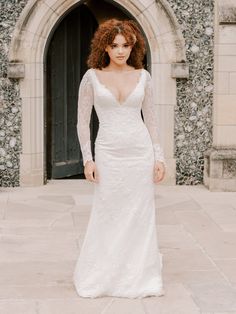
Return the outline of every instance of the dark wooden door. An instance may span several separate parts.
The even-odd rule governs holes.
[[[47,92],[46,124],[47,142],[47,178],[60,178],[83,174],[83,169],[82,156],[76,130],[77,118],[78,89],[81,78],[87,69],[86,62],[89,52],[90,41],[97,26],[97,22],[89,10],[85,5],[80,5],[67,15],[61,22],[54,33],[49,46],[47,57],[47,66],[46,70],[47,76],[47,82],[46,86]],[[90,126],[91,130],[92,150],[94,155],[94,143],[98,127],[98,121],[95,110],[93,108]]]

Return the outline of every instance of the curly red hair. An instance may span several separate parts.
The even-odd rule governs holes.
[[[91,68],[96,68],[101,69],[105,67],[109,64],[110,60],[109,56],[105,49],[107,46],[112,44],[117,34],[120,34],[124,36],[128,43],[132,48],[129,59],[128,58],[127,63],[137,69],[143,68],[143,60],[146,52],[145,41],[137,24],[137,23],[132,20],[124,20],[110,19],[100,24],[95,33],[90,46],[91,50],[90,54],[87,60],[87,65]]]

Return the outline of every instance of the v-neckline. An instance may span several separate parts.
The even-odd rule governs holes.
[[[95,78],[97,81],[99,85],[100,85],[107,90],[116,102],[117,103],[121,106],[122,106],[126,103],[136,90],[140,83],[142,78],[143,73],[143,69],[141,69],[139,76],[138,81],[135,86],[128,95],[124,101],[120,102],[110,89],[104,84],[100,82],[100,79],[98,77],[94,68],[92,68],[92,72],[94,73]]]

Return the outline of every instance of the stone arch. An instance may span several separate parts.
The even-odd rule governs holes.
[[[20,82],[20,95],[22,99],[22,151],[20,157],[20,184],[25,187],[44,184],[45,150],[44,127],[44,58],[46,46],[52,30],[68,10],[79,4],[81,0],[30,0],[24,9],[18,21],[13,34],[9,52],[9,67],[21,69]],[[164,149],[168,165],[168,174],[164,182],[175,184],[174,132],[174,107],[176,103],[176,83],[171,74],[172,63],[186,61],[184,40],[179,25],[171,8],[166,0],[155,1],[151,0],[139,1],[116,0],[111,2],[129,12],[138,22],[146,35],[151,50],[151,62],[150,67],[156,89],[155,101],[159,111],[160,141]]]

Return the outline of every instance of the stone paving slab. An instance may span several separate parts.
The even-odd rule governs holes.
[[[194,186],[170,186],[160,185],[156,186],[156,212],[157,236],[160,250],[163,255],[163,278],[165,289],[165,295],[160,297],[150,297],[139,299],[104,297],[94,299],[78,297],[72,282],[72,273],[83,241],[90,215],[92,202],[93,184],[84,180],[51,180],[46,186],[23,188],[0,188],[0,314],[142,314],[236,314],[236,192],[211,192],[202,185]]]

